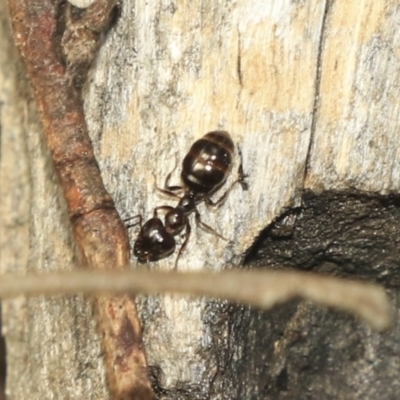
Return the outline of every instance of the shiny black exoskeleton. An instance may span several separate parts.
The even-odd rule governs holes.
[[[141,228],[140,233],[134,245],[134,255],[138,258],[139,262],[157,261],[167,257],[174,252],[176,243],[174,238],[171,234],[167,233],[161,220],[157,217],[153,217],[146,222]]]
[[[191,230],[188,216],[194,211],[197,224],[207,231],[214,234],[225,241],[226,239],[209,226],[202,222],[196,206],[202,201],[214,206],[221,204],[236,183],[240,183],[246,190],[246,185],[241,163],[238,171],[239,177],[215,204],[209,197],[223,185],[231,168],[234,149],[234,144],[229,134],[224,131],[214,131],[207,134],[192,145],[188,153],[183,160],[181,176],[184,186],[170,186],[169,181],[171,173],[167,176],[164,189],[157,188],[163,193],[179,198],[179,202],[176,207],[166,206],[157,207],[154,211],[153,218],[149,219],[141,228],[134,246],[134,253],[140,262],[156,261],[167,257],[174,252],[176,245],[175,237],[185,230],[185,239],[179,251],[175,264],[176,266],[180,256],[187,244]],[[158,211],[165,211],[164,225],[158,217]],[[180,190],[185,192],[182,197],[177,194]]]
[[[191,147],[188,153],[183,160],[181,178],[186,188],[192,191],[198,197],[212,194],[224,183],[231,168],[232,160],[234,149],[234,144],[229,134],[224,131],[215,131],[206,134],[204,137],[196,141]]]

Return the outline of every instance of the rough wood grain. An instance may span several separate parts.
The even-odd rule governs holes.
[[[398,137],[398,131],[400,123],[398,95],[400,82],[399,53],[400,38],[398,34],[399,18],[399,11],[394,2],[374,1],[364,1],[350,6],[346,1],[339,1],[334,3],[328,13],[321,50],[321,61],[314,129],[305,186],[315,190],[353,188],[368,192],[376,192],[384,194],[400,192],[400,143]]]
[[[238,186],[220,210],[210,211],[201,206],[204,221],[232,240],[235,244],[229,245],[211,235],[195,229],[188,246],[179,264],[179,269],[201,269],[213,264],[237,263],[240,255],[252,242],[259,232],[284,208],[298,201],[297,193],[302,188],[311,131],[319,46],[325,7],[322,2],[310,2],[300,5],[257,2],[242,6],[221,2],[215,7],[199,1],[187,6],[177,3],[164,7],[136,1],[135,7],[125,2],[119,23],[103,47],[98,60],[100,67],[94,71],[86,102],[86,112],[89,128],[98,151],[97,155],[103,171],[110,171],[105,186],[116,196],[122,215],[142,214],[147,219],[156,205],[174,204],[174,199],[167,199],[155,191],[154,185],[162,186],[166,176],[183,157],[193,141],[208,131],[219,128],[227,130],[243,150],[245,171],[249,176],[249,192],[243,192]],[[180,382],[202,386],[209,385],[215,373],[215,356],[207,347],[207,326],[201,321],[207,301],[189,301],[173,297],[163,297],[144,303],[142,311],[144,317],[155,306],[159,317],[144,325],[149,364],[158,366],[163,372],[160,384],[164,389],[172,389]],[[160,268],[173,268],[172,257],[158,264]],[[129,38],[130,44],[119,41],[121,36]],[[179,182],[178,173],[173,175],[174,182]]]
[[[72,12],[65,4],[58,1],[21,2],[10,0],[8,4],[12,23],[14,41],[21,55],[32,87],[43,127],[46,147],[50,150],[51,158],[66,203],[74,237],[82,258],[82,264],[93,269],[102,269],[112,266],[118,269],[126,267],[130,254],[126,228],[116,212],[111,196],[105,190],[87,131],[83,110],[81,87],[99,44],[99,36],[108,23],[110,13],[115,5],[112,0],[99,1],[92,5],[81,18],[70,19]],[[147,364],[143,349],[140,324],[138,320],[134,299],[129,295],[120,296],[100,296],[95,299],[98,326],[105,360],[107,380],[112,397],[117,400],[154,398],[147,373]],[[47,269],[40,263],[37,269]]]
[[[249,192],[236,188],[219,211],[201,208],[203,220],[234,241],[231,246],[195,228],[188,247],[179,263],[179,269],[202,269],[218,263],[222,269],[240,263],[242,252],[250,246],[261,230],[286,208],[301,203],[300,193],[304,186],[313,190],[354,188],[385,193],[398,191],[399,185],[397,129],[399,125],[397,97],[400,65],[397,28],[400,18],[395,1],[366,0],[351,6],[345,1],[268,2],[256,0],[240,4],[228,3],[124,1],[119,19],[104,43],[87,86],[85,103],[88,126],[108,191],[113,195],[120,212],[124,217],[140,213],[147,219],[155,206],[175,203],[154,191],[155,184],[162,185],[167,174],[184,155],[193,140],[216,128],[227,129],[243,151],[245,172],[249,175]],[[221,381],[218,346],[238,358],[240,350],[227,348],[227,336],[236,336],[224,319],[225,307],[215,302],[195,301],[168,296],[143,298],[140,305],[148,357],[161,388],[170,391],[166,398],[175,398],[177,388],[185,388],[188,398],[227,398],[222,393],[238,393],[234,383]],[[30,300],[29,304],[49,311],[35,314],[35,320],[29,324],[23,321],[23,311],[6,312],[8,329],[15,328],[15,333],[8,333],[9,350],[17,360],[29,356],[34,340],[42,340],[35,374],[31,382],[25,382],[21,391],[43,394],[46,389],[59,399],[64,388],[87,395],[88,385],[93,385],[93,398],[102,398],[101,386],[104,382],[95,332],[83,328],[91,313],[76,306],[75,300]],[[18,185],[10,187],[9,198],[21,204],[31,198],[31,246],[8,256],[10,268],[23,265],[23,258],[61,268],[73,258],[65,217],[57,201],[59,194],[48,168],[46,153],[29,134],[27,140],[30,155],[30,185],[26,174],[2,167]],[[16,218],[29,217],[29,210],[21,206],[21,211],[10,214],[9,237],[16,233],[27,236],[29,223],[19,226]],[[175,261],[172,257],[150,267],[170,269]],[[51,381],[53,371],[59,367],[65,374],[59,381]],[[73,325],[74,307],[78,307],[82,325]],[[219,325],[219,338],[213,337],[210,328],[212,324]],[[24,142],[20,139],[9,146],[19,152]],[[18,119],[8,124],[21,128],[27,123]],[[259,339],[265,333],[252,331],[253,336]],[[63,329],[65,338],[61,342],[59,329]],[[132,229],[132,242],[137,231]],[[255,366],[249,361],[249,371]]]
[[[2,110],[1,205],[1,266],[2,272],[9,271],[21,272],[39,270],[69,269],[70,264],[78,260],[71,233],[66,209],[51,162],[50,156],[45,146],[37,113],[25,76],[25,72],[13,43],[9,23],[5,18],[8,14],[5,2],[1,2],[0,14],[2,19],[0,83],[1,89],[1,100],[5,103]],[[93,398],[107,398],[104,368],[96,325],[91,305],[79,295],[68,298],[19,300],[2,303],[3,331],[7,341],[7,394],[12,398],[79,398],[93,392]]]

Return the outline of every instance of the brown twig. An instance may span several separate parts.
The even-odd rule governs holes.
[[[121,271],[129,260],[129,248],[126,230],[115,209],[113,201],[104,187],[84,119],[81,88],[98,47],[100,35],[107,25],[115,0],[98,0],[85,10],[78,10],[62,0],[8,0],[15,41],[22,55],[37,101],[47,141],[67,204],[75,238],[88,266],[96,270],[105,270],[110,265]],[[108,379],[115,399],[150,399],[154,397],[147,374],[147,366],[142,344],[141,331],[133,298],[127,295],[120,297],[97,297],[96,303],[105,353]]]
[[[231,270],[218,273],[208,272],[193,272],[189,273],[136,271],[117,272],[113,271],[96,272],[84,271],[77,268],[72,272],[65,272],[23,276],[3,275],[0,281],[0,299],[23,295],[29,296],[70,294],[81,292],[93,294],[106,293],[122,294],[127,293],[160,293],[169,292],[226,299],[232,301],[250,304],[267,310],[279,303],[298,297],[353,313],[367,322],[376,330],[383,330],[389,326],[391,318],[391,309],[384,289],[375,284],[307,273],[288,271],[247,271]]]

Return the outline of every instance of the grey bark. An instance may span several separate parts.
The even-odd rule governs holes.
[[[368,1],[351,7],[345,1],[268,2],[234,3],[225,1],[192,3],[124,1],[118,20],[105,39],[86,86],[85,105],[88,125],[107,187],[123,217],[141,213],[146,220],[157,205],[177,203],[157,193],[155,185],[162,186],[166,176],[183,157],[193,141],[212,129],[227,129],[242,150],[249,186],[247,193],[237,187],[218,211],[199,207],[204,221],[234,242],[230,245],[195,227],[178,269],[225,269],[243,262],[245,250],[252,249],[245,261],[265,265],[320,270],[347,276],[360,276],[396,287],[397,229],[396,202],[388,203],[384,197],[374,197],[368,208],[357,207],[363,194],[376,193],[382,196],[399,192],[398,92],[400,72],[398,24],[400,20],[396,2]],[[349,317],[303,303],[292,303],[268,314],[215,301],[183,299],[172,295],[138,298],[148,358],[160,398],[176,399],[343,398],[369,399],[398,397],[398,325],[387,334],[374,334]],[[1,270],[19,272],[68,268],[77,259],[62,198],[41,134],[41,130],[22,67],[13,45],[3,0],[1,4],[0,66],[1,114]],[[89,300],[79,297],[9,301],[3,304],[4,331],[7,341],[9,398],[107,398],[99,340]],[[149,268],[173,269],[173,256]],[[327,192],[326,197],[304,198],[304,188],[311,193]],[[375,241],[376,236],[392,243],[379,258],[384,240]],[[369,217],[373,210],[381,210],[372,227]],[[235,179],[238,157],[226,187]],[[344,200],[334,207],[338,190]],[[254,248],[252,242],[268,227]],[[179,183],[179,168],[171,177]],[[284,213],[284,217],[271,226],[271,222]],[[331,227],[329,234],[316,228]],[[397,290],[391,290],[396,307]],[[386,219],[394,222],[386,230]],[[342,239],[343,230],[352,233]],[[350,224],[361,215],[358,225]]]

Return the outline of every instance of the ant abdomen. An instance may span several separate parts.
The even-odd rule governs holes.
[[[234,144],[228,132],[222,131],[214,131],[208,133],[200,139],[193,143],[189,151],[183,160],[181,177],[184,184],[187,188],[198,194],[210,194],[218,189],[225,181],[227,176],[231,169],[234,148]]]

